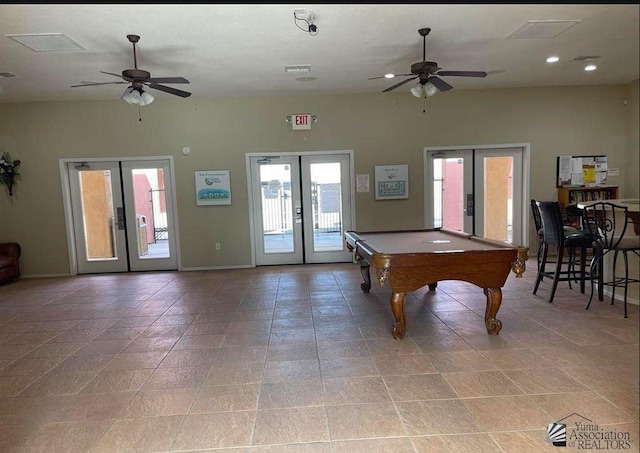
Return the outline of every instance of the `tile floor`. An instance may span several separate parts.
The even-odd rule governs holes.
[[[28,279],[0,287],[0,452],[93,453],[207,451],[244,453],[473,452],[558,452],[545,440],[547,425],[565,418],[568,433],[587,434],[576,423],[591,426],[592,437],[617,435],[616,440],[584,443],[565,449],[638,451],[639,338],[638,306],[630,306],[630,317],[624,320],[621,305],[596,302],[585,312],[585,296],[561,282],[553,304],[546,302],[549,286],[545,279],[536,297],[531,294],[534,273],[530,268],[522,279],[510,277],[503,290],[503,303],[498,315],[504,326],[499,336],[487,335],[483,320],[485,299],[481,289],[462,282],[441,282],[435,293],[423,289],[407,296],[408,333],[402,341],[392,339],[388,288],[374,286],[370,295],[361,293],[359,266],[351,264],[270,267],[206,272],[140,273]]]

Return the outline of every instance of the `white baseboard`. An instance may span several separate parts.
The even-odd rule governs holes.
[[[621,288],[616,291],[616,296],[614,300],[624,304],[624,290],[625,289]],[[640,300],[637,298],[627,296],[627,303],[633,305],[640,305]],[[611,297],[612,291],[605,288],[603,294],[607,296]],[[595,288],[594,290],[594,299],[597,299],[597,294],[595,294]]]
[[[219,270],[240,269],[251,268],[256,267],[251,265],[237,265],[235,266],[224,266],[202,267],[193,267],[183,268],[179,270],[182,271],[189,272],[196,271],[212,271]]]
[[[70,277],[75,275],[70,273],[66,273],[64,274],[35,274],[21,275],[21,278],[27,278],[25,279],[36,278],[51,278]]]

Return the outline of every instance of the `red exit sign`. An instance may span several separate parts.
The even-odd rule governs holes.
[[[292,114],[291,117],[291,124],[293,130],[311,130],[312,116],[309,114]]]

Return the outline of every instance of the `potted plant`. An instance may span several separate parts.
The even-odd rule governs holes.
[[[12,190],[18,176],[20,176],[16,169],[20,166],[21,162],[20,160],[12,160],[8,152],[4,152],[0,160],[0,183],[7,185],[9,191],[9,195],[12,196],[13,194]]]

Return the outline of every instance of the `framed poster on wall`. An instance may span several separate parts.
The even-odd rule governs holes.
[[[195,171],[195,185],[197,206],[220,205],[231,205],[230,179],[229,170],[213,170],[209,171]]]
[[[408,164],[401,164],[399,165],[393,165],[375,166],[375,200],[400,199],[405,199],[409,197],[408,172]]]

